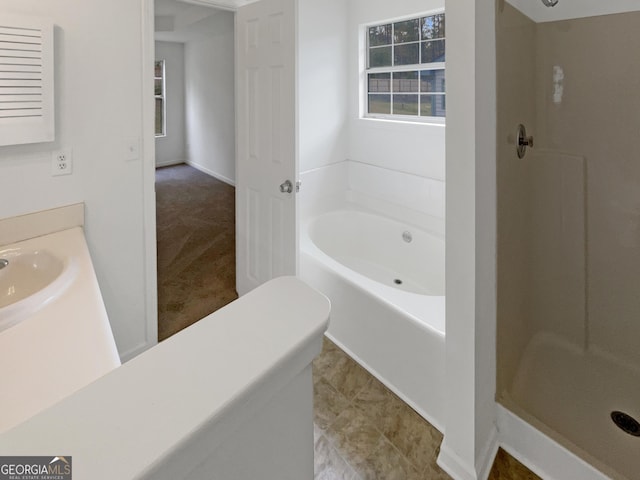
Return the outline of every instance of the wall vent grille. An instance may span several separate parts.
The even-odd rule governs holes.
[[[29,29],[13,27],[0,24],[0,118],[29,117],[42,117],[43,76],[42,71],[42,31],[38,29]]]
[[[0,145],[35,143],[54,140],[53,87],[53,24],[46,20],[28,17],[0,15]]]

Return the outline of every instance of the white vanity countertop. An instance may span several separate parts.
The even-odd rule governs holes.
[[[36,311],[30,313],[19,323],[0,332],[0,380],[2,384],[2,393],[0,397],[0,434],[38,413],[119,366],[120,361],[83,232],[81,226],[57,232],[4,246],[0,249],[19,247],[30,249],[45,249],[60,258],[73,259],[75,266],[75,272],[68,285],[61,294]]]

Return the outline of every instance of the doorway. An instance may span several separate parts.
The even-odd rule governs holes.
[[[155,34],[156,168],[155,172],[158,294],[158,341],[163,340],[194,323],[237,298],[235,287],[235,116],[234,93],[234,13],[213,8],[196,6],[173,0],[155,0]]]

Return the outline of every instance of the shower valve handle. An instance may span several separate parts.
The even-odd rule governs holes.
[[[532,135],[527,137],[521,137],[518,139],[519,143],[518,142],[519,146],[531,147],[535,146],[533,145],[534,143]]]
[[[516,144],[518,158],[522,159],[525,155],[527,146],[528,147],[532,148],[534,143],[533,137],[527,135],[526,129],[524,125],[518,125],[516,137],[517,139],[517,146]]]

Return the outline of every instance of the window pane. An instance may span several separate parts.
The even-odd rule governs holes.
[[[155,64],[155,77],[162,77],[163,75],[163,61],[156,61]]]
[[[378,67],[391,66],[392,64],[391,46],[387,47],[379,47],[370,49],[370,54],[369,67],[372,68]]]
[[[394,65],[408,65],[421,63],[419,61],[419,46],[418,42],[413,44],[400,45],[394,47]]]
[[[445,15],[443,14],[426,17],[421,19],[421,32],[423,40],[427,40],[445,37]]]
[[[394,23],[394,43],[402,43],[416,41],[420,40],[420,30],[419,19],[413,19],[401,22]]]
[[[445,95],[421,95],[421,103],[420,116],[446,117],[446,99]]]
[[[154,88],[156,97],[157,96],[159,96],[163,95],[163,80],[161,79],[155,79],[155,88]]]
[[[403,92],[418,93],[418,71],[412,71],[410,72],[395,72],[393,75],[393,92]]]
[[[368,97],[368,112],[371,114],[391,114],[391,95],[369,94]]]
[[[420,88],[420,92],[445,92],[445,72],[444,68],[439,70],[433,70],[421,71]]]
[[[371,27],[369,29],[369,46],[372,47],[372,46],[389,45],[391,44],[391,31],[392,33],[391,23],[386,25],[382,25]]]
[[[393,113],[401,115],[418,115],[418,95],[394,95],[393,100]]]
[[[381,73],[379,74],[368,74],[368,92],[390,92],[390,87],[391,73]]]
[[[155,101],[155,135],[164,135],[163,120],[164,111],[163,104],[164,103],[163,99],[158,99],[158,97]]]
[[[433,40],[433,41],[422,42],[422,54],[421,63],[445,62],[445,40]]]

